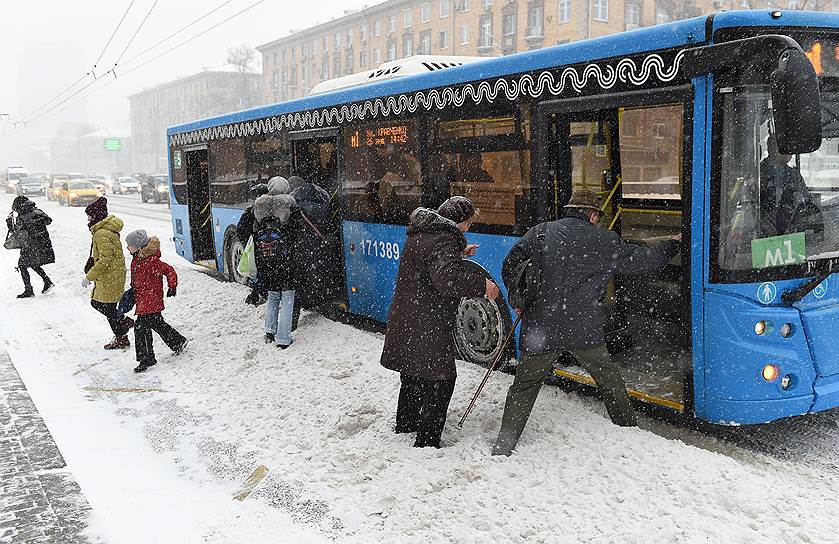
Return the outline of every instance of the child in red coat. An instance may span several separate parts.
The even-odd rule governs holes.
[[[162,312],[164,308],[163,293],[163,279],[165,275],[168,284],[167,297],[175,297],[177,288],[177,275],[173,267],[160,260],[160,243],[157,237],[149,238],[145,230],[137,230],[128,234],[125,238],[128,250],[133,256],[131,264],[131,281],[136,305],[135,344],[136,359],[139,363],[134,372],[139,373],[156,364],[153,346],[152,330],[157,332],[168,347],[178,356],[187,345],[187,339],[162,319]]]

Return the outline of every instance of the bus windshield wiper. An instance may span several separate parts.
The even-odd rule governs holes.
[[[790,306],[798,302],[811,292],[834,272],[839,272],[839,252],[830,252],[807,258],[808,268],[808,274],[816,274],[813,278],[804,283],[792,290],[784,292],[781,297],[782,304]]]

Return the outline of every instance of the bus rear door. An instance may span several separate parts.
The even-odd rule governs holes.
[[[209,179],[209,157],[207,147],[184,151],[184,159],[186,170],[189,222],[193,261],[215,268],[215,254]]]

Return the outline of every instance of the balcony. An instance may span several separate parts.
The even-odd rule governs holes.
[[[531,47],[537,47],[542,45],[545,39],[543,26],[537,27],[528,27],[525,32],[524,41]]]

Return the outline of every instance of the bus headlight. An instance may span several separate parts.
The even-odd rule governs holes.
[[[771,364],[768,364],[763,367],[762,374],[763,379],[768,382],[772,382],[777,378],[778,374],[778,370],[776,366]]]
[[[767,326],[765,321],[760,321],[755,324],[754,329],[755,333],[760,336],[761,335],[763,335],[766,331]]]
[[[780,333],[783,338],[787,338],[792,335],[793,329],[792,324],[788,323],[786,323],[780,328]]]
[[[792,379],[790,375],[786,375],[782,377],[780,384],[782,389],[784,390],[788,390],[792,384]]]

